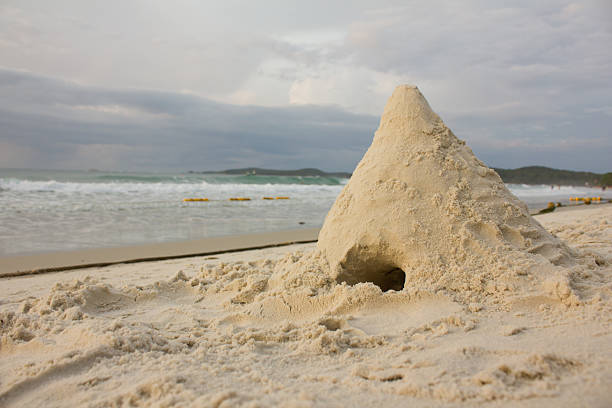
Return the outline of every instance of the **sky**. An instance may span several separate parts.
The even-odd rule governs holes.
[[[250,166],[286,169],[314,167],[329,171],[352,171],[371,142],[386,101],[397,84],[416,84],[434,109],[459,138],[465,140],[479,158],[491,167],[512,168],[531,165],[600,172],[612,171],[612,4],[609,0],[577,1],[369,1],[269,0],[265,1],[43,0],[1,0],[0,5],[0,168],[87,169],[154,171],[217,170]]]

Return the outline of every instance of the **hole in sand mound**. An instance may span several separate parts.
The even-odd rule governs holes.
[[[389,290],[401,291],[404,287],[406,276],[405,272],[398,268],[394,268],[388,271],[378,274],[378,279],[372,282],[381,288],[382,291],[385,292]]]
[[[338,283],[345,282],[350,285],[354,285],[360,283],[370,282],[376,285],[384,292],[391,290],[399,291],[403,290],[405,282],[406,276],[405,272],[402,269],[394,267],[388,267],[386,268],[378,269],[368,268],[368,272],[360,274],[340,274],[337,279]]]

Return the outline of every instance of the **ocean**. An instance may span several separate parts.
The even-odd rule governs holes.
[[[177,241],[229,235],[320,227],[329,209],[348,179],[328,177],[295,177],[281,176],[114,172],[96,171],[20,170],[0,169],[0,256],[139,244]],[[568,203],[569,196],[600,196],[601,190],[584,187],[563,187],[515,185],[510,184],[509,189],[532,209],[544,208],[549,201]],[[183,198],[209,198],[208,202],[184,202]],[[228,201],[233,197],[249,197],[251,201]],[[285,200],[264,200],[263,197],[290,197]]]

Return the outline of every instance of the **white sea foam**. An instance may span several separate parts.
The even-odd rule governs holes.
[[[120,182],[65,182],[53,180],[45,181],[22,180],[13,178],[0,178],[0,191],[11,191],[27,193],[34,192],[48,192],[83,193],[87,194],[94,193],[133,193],[138,192],[147,193],[190,193],[194,192],[223,193],[234,192],[271,193],[282,191],[297,193],[328,192],[339,192],[341,188],[348,180],[342,178],[339,185],[297,184],[250,184],[234,183],[222,184],[203,181],[191,183],[164,182],[154,183]],[[508,188],[518,197],[533,198],[543,198],[557,196],[596,196],[602,193],[598,188],[574,186],[561,186],[552,188],[548,185],[508,184]]]
[[[598,196],[602,193],[601,189],[583,186],[554,186],[552,189],[550,185],[537,185],[515,184],[507,184],[507,187],[516,195],[520,198],[523,197],[538,197],[543,198],[551,196]]]
[[[164,182],[154,183],[112,182],[108,183],[102,182],[87,183],[79,182],[63,182],[54,180],[46,181],[37,181],[13,179],[0,179],[0,189],[4,191],[12,191],[25,193],[48,192],[79,193],[91,194],[114,193],[208,193],[212,194],[219,193],[241,192],[264,193],[272,193],[280,191],[299,193],[304,193],[316,191],[327,192],[339,192],[343,185],[293,184],[239,184],[235,183],[227,184],[218,184],[202,181],[195,183],[168,183]]]

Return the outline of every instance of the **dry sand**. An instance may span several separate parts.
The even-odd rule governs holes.
[[[313,267],[314,244],[193,258],[74,270],[0,280],[0,406],[280,406],[297,407],[320,406],[555,406],[609,406],[612,396],[612,204],[541,215],[536,220],[574,249],[582,267],[573,281],[581,302],[568,305],[553,297],[514,297],[508,303],[495,296],[478,303],[462,303],[448,294],[406,290],[384,292],[369,282],[350,286],[338,284]],[[494,295],[505,289],[490,287]],[[310,268],[296,275],[294,269]]]

